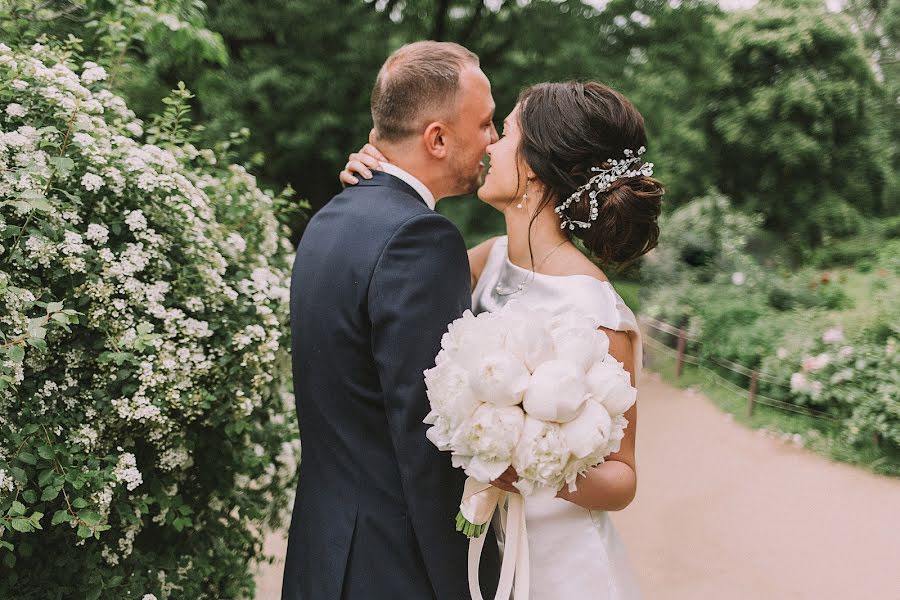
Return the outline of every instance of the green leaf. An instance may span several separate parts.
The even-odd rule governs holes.
[[[20,452],[18,455],[19,460],[27,464],[34,465],[36,464],[37,460],[31,453],[27,452]]]
[[[47,349],[47,343],[43,339],[33,338],[29,338],[25,341],[33,347],[45,353]]]
[[[28,328],[28,335],[34,338],[43,339],[46,334],[46,329],[44,326],[48,320],[45,317],[40,319],[34,319],[29,323]]]
[[[18,363],[22,362],[25,356],[25,351],[22,346],[17,344],[12,346],[8,348],[7,353],[8,358],[14,362]]]
[[[75,165],[75,162],[71,158],[65,157],[50,157],[47,162],[55,167],[60,175],[64,177],[71,172]]]
[[[29,489],[22,493],[23,499],[28,503],[33,505],[36,501],[36,493],[32,490]]]
[[[28,479],[27,475],[24,470],[18,467],[13,467],[9,470],[12,476],[18,483],[23,484],[27,483]]]
[[[39,456],[47,460],[53,460],[54,454],[52,448],[46,445],[39,446],[37,451]]]
[[[41,502],[51,501],[55,499],[59,496],[61,489],[57,487],[53,487],[44,489],[41,498]]]
[[[76,498],[72,503],[72,507],[79,509],[85,508],[88,506],[88,502],[86,501],[82,498]]]
[[[47,305],[46,310],[48,314],[58,312],[63,310],[63,302],[52,302]]]
[[[93,511],[82,511],[78,513],[78,518],[84,522],[89,525],[98,525],[102,517],[97,513]]]
[[[23,533],[27,533],[32,532],[34,528],[30,520],[25,518],[14,518],[11,522],[11,527],[15,530]]]
[[[21,200],[25,200],[32,201],[46,198],[43,192],[37,189],[28,189],[30,190],[25,190],[19,193],[18,198]],[[33,202],[29,202],[29,204],[33,204]]]
[[[8,512],[9,515],[14,516],[19,516],[25,514],[26,508],[22,503],[17,501],[13,501],[11,506]]]
[[[16,561],[16,554],[9,553],[4,555],[3,562],[5,566],[11,569],[15,567]]]
[[[54,188],[55,190],[62,194],[68,199],[72,202],[80,206],[82,203],[81,197],[62,189]]]
[[[15,547],[12,543],[6,541],[0,540],[0,549],[6,549],[10,551],[13,551]]]
[[[72,521],[73,519],[72,515],[66,510],[58,510],[54,515],[51,522],[51,525],[57,525],[61,523],[67,523]]]
[[[90,528],[83,524],[78,526],[77,531],[77,536],[80,538],[88,538],[92,536],[92,532]]]
[[[46,470],[42,471],[39,477],[38,482],[41,487],[44,488],[48,487],[55,479],[55,473],[51,468]]]

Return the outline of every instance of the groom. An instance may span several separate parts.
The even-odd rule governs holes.
[[[388,58],[378,74],[371,99],[373,141],[390,162],[369,179],[338,194],[310,221],[298,249],[292,277],[291,296],[293,377],[303,452],[284,575],[283,600],[461,600],[469,597],[467,578],[467,539],[453,527],[465,475],[426,439],[423,419],[429,411],[422,371],[432,367],[446,326],[470,307],[470,276],[464,239],[450,221],[433,211],[437,199],[473,192],[479,184],[485,147],[498,139],[492,121],[494,106],[489,84],[475,55],[455,43],[419,42],[402,47]],[[482,563],[481,579],[485,596],[493,597],[499,570],[495,540],[490,536]]]

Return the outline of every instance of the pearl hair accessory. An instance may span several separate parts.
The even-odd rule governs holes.
[[[624,150],[625,158],[620,160],[610,159],[606,161],[611,167],[607,169],[592,166],[591,171],[597,173],[593,176],[583,185],[579,187],[559,206],[554,209],[561,219],[561,229],[567,229],[574,230],[576,226],[585,229],[589,228],[592,222],[599,217],[599,203],[597,199],[598,194],[608,191],[615,180],[641,176],[652,176],[654,163],[643,163],[636,169],[629,169],[633,164],[641,161],[640,157],[647,149],[642,145],[636,153],[628,148]],[[587,222],[572,219],[563,213],[575,202],[579,202],[583,193],[589,190],[590,215]]]

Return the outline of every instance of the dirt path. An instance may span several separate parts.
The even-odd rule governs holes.
[[[896,568],[900,549],[900,482],[829,461],[804,450],[756,433],[730,421],[704,397],[671,387],[649,374],[640,385],[638,440],[639,493],[631,507],[613,517],[628,546],[647,600],[834,600],[850,598],[889,600],[900,598],[900,577]],[[260,572],[258,600],[279,599],[283,561]],[[271,535],[268,551],[283,558],[285,543],[280,535]]]

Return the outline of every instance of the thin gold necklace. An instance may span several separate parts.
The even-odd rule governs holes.
[[[556,250],[570,240],[564,239],[551,250],[530,273],[526,275],[525,279],[513,288],[504,290],[499,283],[495,288],[497,295],[502,296],[509,296],[519,293],[524,290],[530,276],[532,281],[534,280],[536,273],[539,269],[549,258]]]

